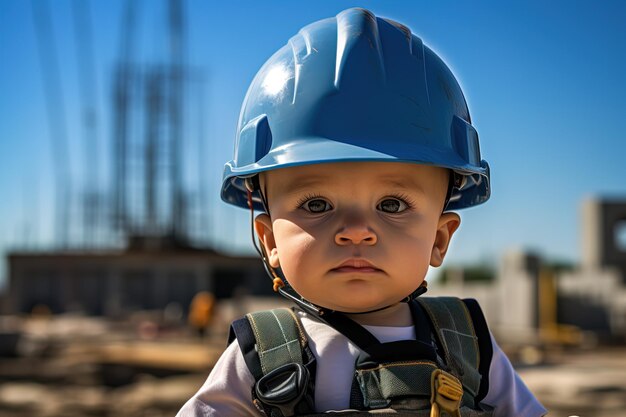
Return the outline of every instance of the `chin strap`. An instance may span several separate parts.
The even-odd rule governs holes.
[[[264,245],[259,238],[258,245],[255,238],[254,223],[254,206],[252,197],[252,193],[258,190],[261,196],[261,200],[267,214],[269,214],[268,206],[265,197],[260,191],[258,176],[250,177],[245,179],[245,183],[247,194],[248,206],[250,210],[251,218],[251,236],[254,247],[260,256],[265,270],[268,276],[272,279],[273,285],[273,290],[296,304],[308,313],[321,317],[330,313],[355,314],[366,314],[384,310],[399,303],[395,303],[379,308],[362,312],[346,312],[328,309],[311,303],[303,298],[288,284],[284,278],[280,277],[273,267],[270,264]],[[399,302],[409,302],[415,299],[427,291],[427,282],[424,280],[417,289]]]
[[[421,295],[427,292],[427,282],[424,280],[417,289],[410,294],[399,302],[407,303],[415,299]],[[362,314],[366,314],[384,310],[399,303],[395,303],[390,305],[376,309],[362,312],[351,313],[343,312],[341,313],[348,314],[356,314],[354,315]]]
[[[427,292],[428,288],[427,289],[428,284],[426,280],[423,280],[419,287],[413,292],[406,297],[406,298],[401,301],[403,302],[407,302],[407,303],[413,300]]]

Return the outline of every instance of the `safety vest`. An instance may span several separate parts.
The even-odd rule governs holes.
[[[325,315],[323,320],[351,340],[362,351],[357,360],[350,398],[350,410],[336,413],[342,416],[356,416],[372,414],[379,416],[468,416],[475,417],[492,416],[492,410],[479,404],[488,391],[488,376],[492,353],[491,339],[484,317],[477,302],[471,299],[462,300],[452,297],[421,297],[409,303],[416,331],[416,339],[381,343],[364,328],[341,313]],[[232,324],[230,341],[236,338],[246,363],[255,380],[252,390],[252,399],[255,406],[269,417],[279,417],[329,415],[315,412],[314,401],[316,360],[310,348],[301,323],[293,309],[281,308],[248,314]]]

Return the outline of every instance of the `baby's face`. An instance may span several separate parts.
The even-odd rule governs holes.
[[[450,238],[460,223],[455,213],[442,213],[448,182],[448,172],[442,168],[404,163],[370,162],[345,162],[312,165],[274,170],[263,174],[260,182],[268,201],[271,219],[266,215],[260,215],[255,222],[256,229],[266,248],[271,266],[281,268],[288,281],[301,296],[313,303],[330,309],[351,312],[367,311],[393,304],[410,294],[421,284],[430,265],[439,266],[447,249]]]

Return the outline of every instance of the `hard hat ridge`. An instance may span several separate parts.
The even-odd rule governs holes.
[[[378,28],[377,20],[372,13],[364,9],[355,8],[346,10],[338,14],[336,18],[337,44],[334,84],[338,91],[344,88],[353,88],[358,89],[364,85],[373,85],[384,84],[386,80],[385,69],[385,61],[383,57],[383,50]],[[360,77],[354,77],[357,73]]]

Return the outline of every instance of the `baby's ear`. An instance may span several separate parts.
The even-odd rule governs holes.
[[[267,214],[264,213],[259,215],[255,218],[254,225],[256,233],[260,240],[262,245],[263,245],[268,258],[269,264],[274,268],[278,268],[280,265],[275,241],[273,231],[271,219]]]
[[[461,220],[458,214],[450,212],[446,212],[441,215],[438,224],[438,226],[431,254],[430,265],[434,267],[438,267],[442,264],[450,243],[452,236],[458,228]]]

